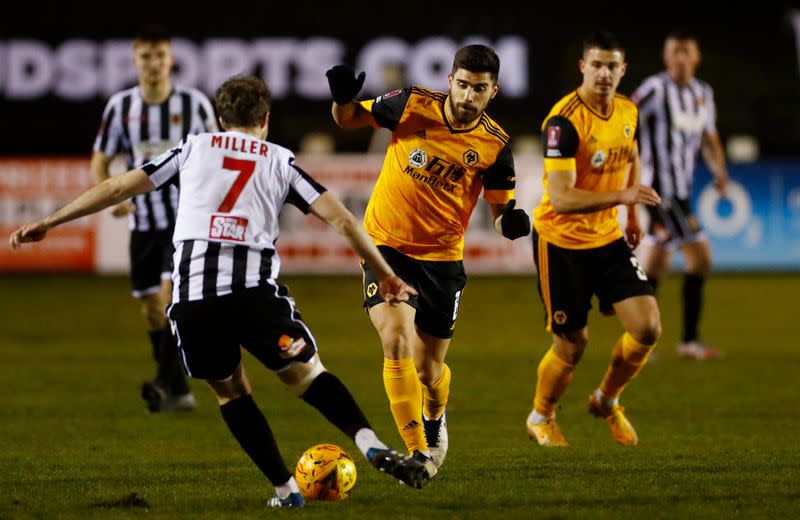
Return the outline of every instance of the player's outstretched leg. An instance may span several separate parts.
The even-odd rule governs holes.
[[[308,364],[295,363],[292,369],[299,371],[308,370],[305,377],[298,378],[291,387],[300,394],[301,398],[319,411],[335,426],[353,440],[362,453],[376,469],[389,474],[411,487],[422,488],[435,473],[435,465],[431,468],[409,456],[390,448],[378,439],[361,410],[343,383],[334,375],[324,370],[317,357]],[[282,372],[278,375],[283,379],[291,376]],[[316,366],[312,368],[307,365],[315,362]]]

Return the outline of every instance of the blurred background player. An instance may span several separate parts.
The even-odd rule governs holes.
[[[661,200],[652,188],[640,185],[636,128],[638,121],[636,105],[615,91],[626,71],[625,52],[614,35],[597,32],[584,41],[582,58],[578,63],[584,79],[580,87],[557,102],[543,123],[544,173],[544,195],[534,214],[533,243],[540,295],[545,305],[547,330],[553,333],[554,343],[539,364],[533,408],[526,421],[529,436],[544,446],[564,447],[568,444],[555,420],[556,406],[570,383],[588,342],[588,314],[594,293],[598,296],[601,309],[615,312],[626,330],[613,347],[611,364],[599,387],[589,398],[589,413],[606,419],[613,436],[620,444],[630,446],[638,444],[638,437],[619,404],[619,397],[623,389],[641,370],[661,333],[659,310],[646,276],[630,248],[638,245],[641,235],[635,204],[655,205]],[[625,239],[618,223],[616,205],[628,205]]]
[[[381,126],[393,131],[383,166],[366,210],[364,225],[386,259],[400,277],[419,292],[402,305],[390,305],[379,295],[376,275],[369,263],[364,264],[364,305],[381,339],[384,356],[384,384],[396,425],[410,452],[427,464],[432,475],[444,461],[448,444],[446,413],[451,373],[445,361],[467,277],[463,265],[464,234],[481,190],[491,207],[497,232],[511,240],[530,234],[530,220],[523,210],[514,209],[515,174],[508,135],[483,111],[498,92],[499,59],[493,50],[483,45],[470,45],[459,50],[455,56],[447,94],[416,87],[393,90],[373,100],[353,102],[364,82],[364,71],[357,78],[351,68],[340,64],[327,72],[334,102],[331,108],[335,122],[344,129]]]
[[[161,27],[147,26],[133,39],[134,61],[138,74],[138,85],[117,93],[110,98],[104,111],[99,132],[96,139],[90,166],[97,183],[109,178],[111,161],[115,155],[122,154],[127,162],[127,169],[133,169],[172,148],[187,135],[217,130],[213,109],[208,99],[199,90],[172,85],[170,76],[173,60],[169,36]],[[165,311],[171,292],[172,232],[174,228],[178,197],[177,186],[169,185],[160,190],[138,195],[132,201],[124,201],[114,208],[112,214],[116,217],[128,216],[131,233],[129,249],[132,293],[141,303],[141,310],[146,320],[153,356],[157,364],[156,379],[142,383],[141,394],[151,412],[168,411],[189,411],[195,407],[195,399],[189,388],[178,358],[175,342],[167,322]]]
[[[292,152],[266,140],[272,96],[262,80],[249,76],[230,78],[217,90],[216,99],[223,131],[189,137],[172,149],[136,169],[100,183],[45,219],[17,230],[10,239],[11,248],[19,248],[22,243],[42,240],[50,229],[81,216],[91,214],[133,196],[150,193],[180,177],[181,190],[174,234],[176,283],[169,312],[186,370],[192,377],[206,379],[215,393],[224,419],[235,439],[276,488],[276,496],[268,501],[270,507],[303,507],[304,501],[295,480],[282,459],[270,427],[252,397],[250,384],[242,365],[240,345],[275,373],[295,394],[320,411],[331,422],[350,437],[373,466],[413,487],[423,487],[429,476],[421,462],[387,447],[379,440],[346,387],[322,366],[314,339],[284,287],[277,282],[280,263],[274,244],[278,235],[278,214],[287,201],[306,213],[311,212],[332,225],[371,266],[382,298],[395,305],[416,293],[392,271],[355,217],[333,196],[295,164]]]
[[[683,31],[673,31],[665,40],[663,55],[666,71],[647,78],[635,92],[633,98],[639,109],[643,184],[653,187],[662,196],[662,204],[649,208],[650,224],[641,254],[643,266],[654,289],[667,271],[672,250],[681,249],[685,259],[685,271],[682,290],[682,337],[677,349],[679,355],[700,360],[719,359],[722,353],[705,345],[700,339],[698,330],[703,299],[703,286],[711,265],[711,255],[709,243],[694,214],[691,202],[696,157],[699,150],[713,175],[720,195],[726,197],[728,180],[724,152],[716,126],[716,111],[712,87],[694,76],[701,59],[697,38]]]

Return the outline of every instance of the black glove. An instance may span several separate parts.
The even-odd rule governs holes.
[[[353,69],[347,65],[336,65],[326,72],[333,99],[337,104],[346,104],[354,100],[354,99],[361,89],[365,79],[365,72],[362,71],[357,78]]]
[[[531,222],[529,216],[521,209],[514,209],[516,203],[515,199],[511,199],[506,206],[501,217],[501,228],[503,236],[511,240],[526,236],[531,233]]]

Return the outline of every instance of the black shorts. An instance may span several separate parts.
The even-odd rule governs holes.
[[[317,351],[314,339],[295,307],[284,286],[274,285],[255,287],[218,297],[202,300],[176,303],[169,308],[168,315],[179,345],[179,349],[187,374],[198,379],[224,380],[233,374],[241,360],[240,346],[244,348],[271,370],[280,371],[293,361],[308,362]]]
[[[133,296],[137,298],[159,292],[162,279],[169,279],[173,266],[173,261],[172,257],[174,250],[172,239],[172,230],[157,230],[153,231],[131,231],[129,250],[131,278]]]
[[[664,247],[677,247],[684,243],[698,242],[705,239],[701,227],[692,210],[691,203],[688,199],[673,199],[664,201],[661,206],[646,206],[650,217],[646,242],[651,244],[655,243]]]
[[[467,281],[462,261],[424,261],[411,258],[390,247],[381,245],[378,248],[395,273],[408,284],[416,289],[419,295],[410,297],[407,303],[416,309],[415,324],[423,332],[434,337],[445,339],[452,338],[462,293]],[[368,265],[362,261],[364,298],[364,307],[368,309],[384,301],[378,290],[378,279]]]
[[[533,234],[534,259],[537,267],[539,293],[545,306],[546,330],[558,333],[580,330],[587,325],[592,296],[597,295],[601,309],[610,309],[613,304],[631,297],[655,294],[643,269],[623,238],[601,247],[583,250],[562,248],[546,241],[534,229]]]

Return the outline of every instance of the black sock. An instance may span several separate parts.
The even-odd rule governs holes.
[[[148,331],[148,335],[151,343],[152,349],[152,353],[154,361],[158,362],[159,358],[160,346],[162,330],[157,330],[155,331]]]
[[[287,482],[292,476],[280,454],[273,434],[266,419],[250,395],[245,395],[220,406],[221,413],[231,432],[242,448],[256,465],[275,487]]]
[[[344,433],[354,440],[356,433],[363,428],[371,428],[363,413],[343,383],[334,375],[328,372],[324,372],[317,376],[303,395],[302,399],[322,413],[325,418]]]
[[[173,335],[169,325],[161,331],[161,341],[159,349],[158,370],[157,381],[170,393],[174,395],[181,395],[189,392],[188,382],[180,359],[176,339]]]
[[[684,276],[682,292],[683,294],[683,342],[694,341],[698,339],[698,327],[702,304],[702,295],[705,276],[692,273],[686,273]]]
[[[657,289],[659,284],[659,278],[654,276],[653,277],[649,276],[648,275],[648,280],[653,289],[654,293],[657,293]]]

